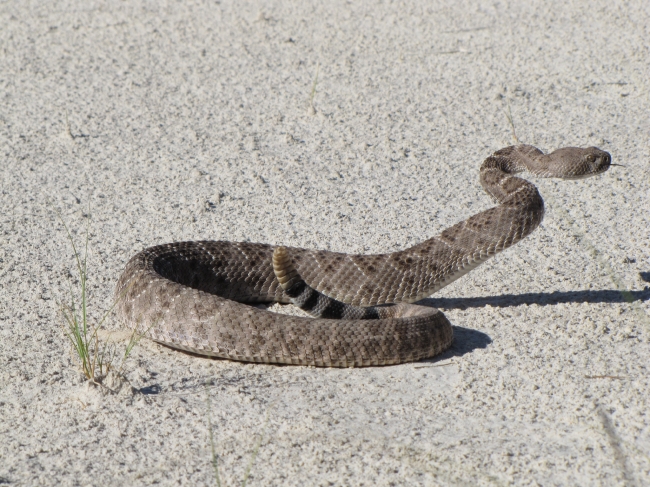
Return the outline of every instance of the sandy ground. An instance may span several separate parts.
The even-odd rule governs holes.
[[[91,2],[1,2],[0,18],[0,485],[239,485],[246,479],[248,485],[650,485],[650,251],[649,184],[650,138],[650,5],[647,1],[425,2],[295,2]],[[143,340],[123,367],[128,382],[113,381],[114,395],[84,381],[64,335],[57,303],[69,300],[68,282],[76,283],[73,251],[55,211],[59,211],[81,246],[88,220],[90,315],[96,320],[110,305],[114,286],[127,259],[145,246],[185,239],[224,239],[268,242],[352,252],[385,252],[410,246],[491,205],[478,182],[478,165],[494,150],[512,144],[514,137],[548,151],[566,145],[599,146],[624,166],[584,181],[535,180],[548,205],[545,221],[533,235],[427,300],[444,311],[455,327],[454,349],[435,360],[393,367],[342,370],[245,364],[190,356]],[[105,328],[119,327],[112,316]]]

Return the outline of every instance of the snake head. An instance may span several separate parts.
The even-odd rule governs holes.
[[[596,147],[590,147],[583,150],[583,154],[581,158],[582,165],[586,168],[585,172],[585,176],[592,176],[607,171],[611,165],[611,156],[608,152],[601,150]]]
[[[566,147],[557,150],[545,157],[548,163],[547,167],[547,177],[558,177],[564,179],[582,179],[600,174],[608,170],[611,165],[611,155],[607,152],[595,147],[582,148],[574,147]]]

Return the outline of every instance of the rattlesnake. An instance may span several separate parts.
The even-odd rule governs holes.
[[[544,213],[544,203],[535,185],[512,174],[527,170],[537,176],[577,179],[602,173],[611,166],[611,155],[597,148],[563,148],[547,155],[529,144],[503,148],[486,159],[480,168],[480,183],[498,204],[446,229],[439,235],[403,251],[374,255],[352,255],[321,250],[275,247],[267,244],[220,241],[203,241],[172,243],[148,248],[135,255],[127,264],[116,287],[117,312],[124,323],[159,343],[199,354],[250,362],[342,367],[396,364],[431,357],[451,347],[453,335],[450,323],[439,310],[429,307],[409,304],[428,296],[470,271],[490,257],[523,239],[539,225]],[[307,318],[277,314],[254,307],[249,304],[274,302],[287,303],[292,301],[321,318]]]

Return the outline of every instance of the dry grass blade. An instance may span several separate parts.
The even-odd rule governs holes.
[[[309,99],[309,103],[308,110],[311,115],[315,115],[316,114],[316,110],[313,103],[316,91],[318,80],[319,75],[320,63],[318,62],[316,67],[316,71],[311,90]]]
[[[514,140],[517,144],[521,144],[521,143],[516,133],[516,131],[512,115],[511,108],[509,100],[507,100],[507,111],[506,116],[511,128],[512,136]]]

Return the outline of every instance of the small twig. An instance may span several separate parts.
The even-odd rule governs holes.
[[[455,363],[454,361],[450,361],[446,363],[428,364],[414,365],[413,367],[414,369],[425,368],[442,367],[451,365]]]
[[[75,140],[75,136],[71,133],[71,129],[69,121],[68,111],[69,110],[65,109],[65,113],[66,131],[67,135],[74,141]]]
[[[588,379],[627,379],[630,377],[624,376],[604,375],[585,375],[584,377]]]
[[[309,104],[308,110],[311,115],[315,115],[316,111],[313,102],[316,91],[317,81],[318,83],[319,69],[319,61],[317,64],[316,73],[313,81],[310,95]]]

